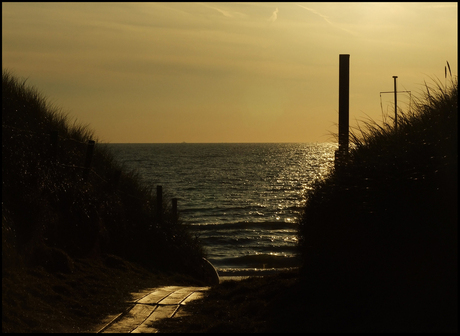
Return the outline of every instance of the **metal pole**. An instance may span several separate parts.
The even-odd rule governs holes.
[[[395,114],[395,123],[394,128],[395,126],[395,132],[397,132],[397,80],[398,76],[393,76],[394,82],[394,96]]]
[[[340,54],[339,57],[339,154],[339,158],[344,159],[348,155],[349,143],[349,68],[350,54]]]

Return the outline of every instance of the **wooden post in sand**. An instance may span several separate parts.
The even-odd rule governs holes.
[[[338,134],[339,138],[339,147],[336,153],[336,165],[341,163],[346,160],[348,156],[349,144],[349,68],[350,54],[340,54],[339,57],[339,130]]]

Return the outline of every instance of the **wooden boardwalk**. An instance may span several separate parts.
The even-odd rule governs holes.
[[[161,319],[182,316],[186,313],[180,309],[189,302],[195,300],[202,298],[204,294],[210,287],[167,286],[159,288],[151,289],[138,293],[133,293],[134,300],[126,311],[115,316],[109,317],[109,321],[97,333],[154,333],[159,331],[151,325],[153,322]]]

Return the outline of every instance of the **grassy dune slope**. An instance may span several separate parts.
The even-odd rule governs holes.
[[[398,130],[394,129],[393,121],[383,126],[370,122],[362,129],[352,133],[353,146],[348,164],[336,168],[326,180],[320,182],[308,198],[300,229],[300,244],[304,259],[304,270],[307,286],[317,286],[319,299],[322,295],[335,304],[337,323],[329,328],[380,331],[451,331],[457,329],[457,271],[457,177],[458,171],[457,132],[458,110],[458,84],[456,79],[448,89],[439,85],[434,88],[427,87],[425,97],[417,102],[414,110],[398,117]]]
[[[203,251],[197,242],[180,223],[172,218],[171,210],[163,204],[163,215],[160,221],[155,197],[150,189],[142,184],[135,173],[122,170],[110,154],[96,143],[90,172],[87,179],[83,178],[88,139],[97,140],[88,128],[73,122],[58,109],[48,104],[41,94],[4,70],[2,76],[2,300],[3,331],[49,331],[52,326],[40,323],[29,328],[26,323],[28,311],[35,299],[42,300],[52,292],[47,286],[59,286],[59,277],[72,281],[72,276],[84,277],[85,269],[98,275],[90,283],[108,280],[107,287],[116,288],[116,280],[88,267],[78,267],[88,263],[101,270],[106,270],[107,262],[116,268],[118,264],[114,261],[121,257],[129,266],[126,270],[127,277],[136,277],[134,264],[157,273],[179,273],[203,282],[208,281],[203,274]],[[49,300],[56,300],[48,308],[63,300],[62,293],[54,293]],[[50,134],[53,130],[58,132],[57,144],[52,142]],[[15,293],[24,299],[16,299],[7,293]],[[7,311],[17,309],[23,310],[14,312],[15,318]],[[35,293],[27,293],[27,288],[35,288]],[[81,307],[87,304],[74,298]],[[66,292],[75,294],[70,287]],[[45,285],[37,287],[37,281]],[[49,314],[58,314],[50,309]]]

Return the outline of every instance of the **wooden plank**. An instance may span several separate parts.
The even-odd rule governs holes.
[[[102,322],[99,328],[98,327],[96,333],[101,333],[108,328],[119,319],[127,312],[135,306],[131,306],[127,308],[125,312],[120,313],[107,316]]]
[[[134,333],[155,333],[159,331],[153,326],[154,322],[162,319],[169,318],[172,316],[178,307],[174,305],[167,305],[163,306],[158,306],[152,314],[138,327],[131,332]]]
[[[165,287],[155,288],[136,293],[131,293],[133,299],[130,303],[156,304],[162,299],[171,293],[177,290],[182,289],[188,289],[191,291],[202,291],[207,290],[211,287],[194,287],[190,286],[186,287],[180,286],[163,286]]]
[[[180,287],[180,288],[192,291],[205,291],[210,289],[212,287],[208,286],[200,287],[192,286],[189,286],[185,287]]]
[[[173,317],[175,318],[178,317],[184,317],[189,316],[192,314],[181,308],[184,306],[193,301],[202,299],[205,295],[205,291],[209,289],[209,287],[208,286],[205,290],[201,291],[194,292],[184,300],[181,302],[179,307]]]
[[[205,295],[203,291],[202,293],[201,291],[199,292],[194,292],[179,304],[184,305],[185,305],[190,302],[196,300],[202,299],[204,296]]]
[[[202,292],[210,289],[210,287],[181,287],[181,288],[172,293],[166,297],[162,300],[157,303],[161,305],[174,304],[182,304],[180,303],[186,300],[194,293]]]
[[[149,294],[137,301],[137,303],[144,304],[156,305],[157,303],[165,298],[175,291],[176,290],[170,289],[157,289],[157,290]]]
[[[187,288],[182,288],[172,293],[162,300],[158,302],[158,304],[163,305],[177,305],[179,304],[190,295],[194,292],[192,291]]]
[[[122,313],[117,313],[119,314],[115,314],[109,315],[101,321],[101,322],[96,329],[95,327],[94,333],[102,333],[105,329],[109,327],[112,322],[122,315]],[[88,331],[91,333],[94,331]]]
[[[204,292],[210,289],[210,287],[176,286],[165,286],[158,288],[152,288],[131,294],[134,301],[131,309],[125,313],[118,314],[119,318],[115,319],[114,323],[102,328],[104,333],[154,332],[158,332],[157,328],[152,327],[152,323],[160,319],[175,317],[186,316],[188,313],[180,309],[181,306],[185,305],[194,300],[201,299],[204,297]]]
[[[135,329],[139,325],[145,321],[151,314],[154,310],[156,306],[145,305],[141,304],[137,304],[125,315],[113,324],[104,330],[103,333],[128,333]]]
[[[130,294],[131,296],[131,300],[129,300],[129,302],[134,303],[139,300],[151,293],[158,289],[156,288],[152,288],[148,289],[142,290],[138,292],[134,292]]]

